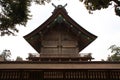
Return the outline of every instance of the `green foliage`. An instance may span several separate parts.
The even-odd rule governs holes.
[[[31,17],[30,14],[29,7],[32,2],[34,2],[41,5],[42,4],[44,5],[46,1],[48,3],[52,0],[0,0],[0,9],[1,7],[0,12],[1,10],[0,15],[0,35],[3,36],[6,34],[8,35],[12,35],[10,34],[14,35],[15,32],[18,32],[18,28],[17,30],[16,25],[23,25],[25,26],[27,22],[30,18]],[[108,8],[110,5],[114,3],[115,7],[114,5],[116,15],[120,16],[120,0],[79,0],[84,3],[86,8],[89,12],[90,13],[92,13],[92,11],[99,10],[104,8]]]
[[[116,55],[120,54],[120,47],[115,45],[112,45],[112,47],[111,45],[109,49],[111,49],[111,53],[115,53]]]
[[[0,54],[1,58],[2,56],[4,60],[5,61],[9,60],[7,59],[10,58],[11,54],[10,50],[5,50],[7,49],[3,50],[4,51]]]
[[[109,58],[106,60],[111,61],[120,61],[120,47],[115,45],[112,45],[112,47],[111,45],[109,49],[111,49],[111,53],[115,53],[112,55],[107,57]]]
[[[114,55],[108,56],[107,61],[120,61],[120,55],[112,54]]]
[[[114,54],[111,56],[112,61],[120,61],[120,55]]]
[[[1,35],[8,34],[8,35],[13,34],[14,35],[13,31],[19,32],[18,31],[16,27],[14,27],[18,24],[21,25],[25,25],[26,24],[28,19],[29,19],[29,13],[28,6],[30,6],[30,1],[28,0],[0,0],[1,10],[2,12],[0,14],[0,27]]]
[[[79,0],[84,3],[87,10],[89,10],[89,13],[92,13],[92,11],[99,10],[106,8],[107,8],[111,5],[114,4],[114,7],[116,15],[120,16],[120,0]]]
[[[17,55],[16,61],[23,61],[22,57],[18,56]]]
[[[120,16],[120,4],[119,2],[119,6],[115,6],[115,11],[116,15]]]
[[[45,2],[50,2],[50,0],[0,0],[1,13],[0,14],[0,35],[3,36],[6,34],[8,35],[12,35],[10,34],[14,35],[14,32],[18,32],[18,28],[17,30],[16,25],[23,25],[25,26],[28,20],[29,18],[30,20],[30,14],[29,7],[31,3],[32,2],[36,2],[38,4],[45,4]]]

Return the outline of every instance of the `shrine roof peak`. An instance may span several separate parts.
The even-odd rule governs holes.
[[[54,13],[59,10],[61,10],[67,13],[66,9],[64,8],[67,6],[67,2],[65,5],[57,5],[57,6],[53,3],[52,2],[52,7],[53,5],[55,9],[54,9],[53,13]]]
[[[55,28],[52,27],[56,27],[60,25],[65,27],[66,28],[70,31],[71,31],[71,33],[75,34],[75,36],[79,38],[77,38],[78,40],[80,49],[78,50],[80,51],[84,49],[86,47],[98,37],[96,36],[85,29],[77,23],[68,15],[66,9],[64,8],[68,5],[66,3],[64,6],[60,5],[56,6],[57,5],[52,4],[55,8],[51,16],[42,24],[37,28],[30,33],[24,36],[24,37],[31,46],[38,52],[40,52],[40,49],[39,49],[41,45],[42,38],[41,37],[45,36],[45,32],[46,33],[50,30]]]
[[[56,6],[53,2],[52,5],[56,8],[65,8],[67,6],[67,2],[64,6],[60,5]]]

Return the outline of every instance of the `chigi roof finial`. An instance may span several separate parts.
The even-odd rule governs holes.
[[[67,6],[67,2],[66,4],[62,7],[66,7]]]
[[[53,2],[52,4],[56,9],[56,6]]]
[[[60,5],[56,6],[53,2],[52,5],[53,6],[56,8],[58,7],[62,8],[61,7],[65,8],[67,6],[67,2],[64,6]]]

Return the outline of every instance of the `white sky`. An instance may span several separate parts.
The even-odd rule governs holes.
[[[87,10],[85,8],[83,4],[78,1],[80,0],[52,0],[52,4],[53,2],[56,6],[60,4],[63,5],[67,4],[65,3],[69,4],[65,7],[68,13],[68,15],[80,25],[87,30],[92,33],[99,37],[81,52],[82,53],[87,53],[91,52],[93,57],[97,60],[106,59],[108,55],[109,53],[110,55],[110,50],[107,49],[112,45],[115,44],[118,46],[120,46],[120,17],[119,17],[115,15],[113,6],[112,6],[107,9],[106,9],[99,11],[95,11],[94,14],[89,14]],[[32,7],[30,7],[31,13],[33,15],[31,20],[29,20],[27,25],[26,27],[20,26],[19,31],[19,33],[17,33],[17,36],[6,36],[0,37],[0,54],[4,49],[8,49],[11,50],[12,56],[11,58],[15,60],[18,55],[24,59],[28,57],[28,53],[38,53],[24,40],[23,36],[27,35],[29,33],[39,26],[51,16],[54,9],[50,2],[49,4],[43,5],[32,5]]]

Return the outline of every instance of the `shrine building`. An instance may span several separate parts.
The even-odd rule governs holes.
[[[91,61],[94,59],[91,54],[92,53],[85,53],[85,55],[82,55],[81,51],[94,41],[97,37],[98,36],[96,36],[85,29],[77,23],[69,16],[67,10],[66,12],[65,6],[60,5],[56,6],[53,4],[55,8],[50,17],[41,25],[30,33],[24,36],[24,39],[38,52],[39,56],[35,56],[31,54],[29,55],[28,60],[29,61],[0,61],[0,80],[120,80],[120,62],[99,61]]]
[[[52,16],[47,19],[43,24],[33,31],[24,37],[29,43],[40,55],[40,57],[29,57],[29,60],[36,61],[69,61],[86,61],[90,60],[91,61],[93,59],[91,55],[91,53],[85,53],[87,54],[83,57],[78,53],[86,47],[97,38],[96,36],[86,30],[74,21],[68,14],[63,5],[58,5],[52,13]]]

